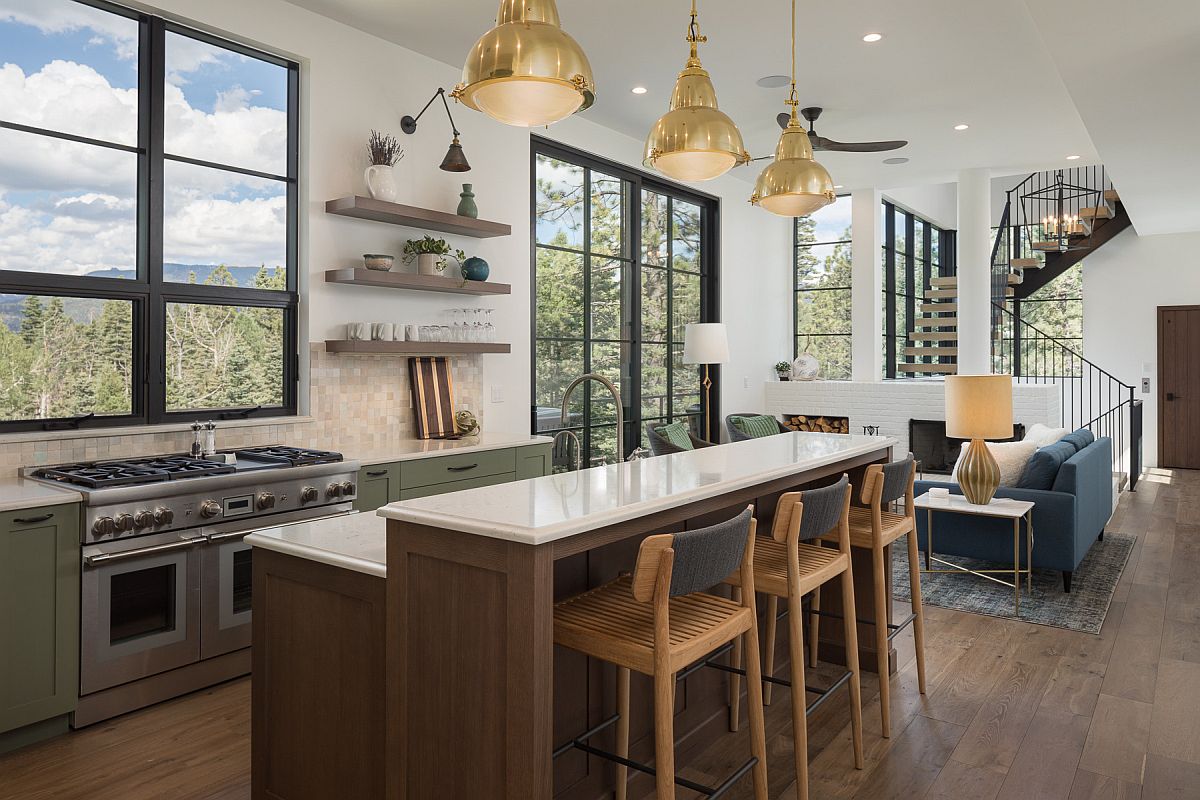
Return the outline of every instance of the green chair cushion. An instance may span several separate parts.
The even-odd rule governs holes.
[[[780,433],[779,426],[773,417],[765,415],[747,416],[748,417],[735,416],[731,417],[731,422],[743,433],[753,438],[759,438]]]
[[[672,445],[687,450],[695,449],[688,434],[686,422],[677,422],[657,427],[656,431],[658,434],[669,441]]]

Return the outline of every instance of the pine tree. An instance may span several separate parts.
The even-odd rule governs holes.
[[[22,305],[22,317],[19,328],[21,338],[27,345],[31,345],[42,338],[43,334],[44,314],[42,303],[40,297],[33,295],[28,295]]]

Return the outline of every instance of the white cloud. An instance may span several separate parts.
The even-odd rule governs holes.
[[[32,26],[44,33],[54,34],[69,33],[81,30],[93,30],[92,42],[112,43],[119,58],[134,59],[137,54],[138,23],[134,20],[67,0],[0,0],[0,22],[13,22]]]

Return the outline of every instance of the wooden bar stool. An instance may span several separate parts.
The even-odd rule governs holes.
[[[754,590],[768,594],[768,640],[765,657],[768,670],[763,681],[792,687],[792,709],[797,798],[808,799],[807,718],[835,691],[848,682],[855,767],[862,770],[864,764],[862,738],[861,696],[849,531],[850,481],[845,475],[837,484],[818,489],[786,493],[778,499],[771,537],[756,537],[754,549]],[[801,609],[802,597],[840,575],[843,601],[848,670],[824,691],[805,686],[804,636]],[[778,679],[768,673],[774,661],[774,627],[777,597],[787,600],[791,680]],[[741,655],[735,645],[730,691],[730,727],[736,731],[740,696]],[[822,547],[819,540],[825,533],[837,538],[838,549]],[[740,576],[734,575],[726,580],[735,587],[735,594],[745,594]],[[818,694],[818,698],[809,706],[806,693]],[[816,652],[816,637],[810,639],[810,648]]]
[[[919,690],[924,695],[926,689],[923,612],[921,598],[919,564],[915,529],[914,484],[917,463],[911,453],[907,459],[884,465],[874,464],[867,467],[860,498],[866,507],[850,507],[849,512],[849,538],[851,546],[871,551],[875,599],[874,620],[858,619],[862,623],[874,626],[880,696],[882,735],[890,738],[890,690],[888,650],[890,640],[908,625],[913,623]],[[885,558],[884,548],[910,532],[907,541],[912,614],[898,623],[887,623],[888,601],[886,590],[886,578],[892,567]],[[820,588],[813,593],[810,639],[816,640],[817,620],[820,613]],[[904,514],[893,512],[893,503],[904,498]],[[838,535],[831,532],[821,537],[827,541],[839,541]]]
[[[753,565],[755,526],[751,507],[727,522],[681,533],[654,535],[642,540],[634,573],[555,605],[554,642],[618,666],[617,714],[554,751],[555,756],[574,748],[617,762],[617,800],[624,800],[629,767],[655,776],[657,800],[674,800],[676,784],[713,798],[724,794],[747,772],[752,772],[755,800],[767,799],[766,749],[754,597]],[[752,757],[718,787],[709,787],[675,776],[673,724],[676,675],[714,651],[744,637],[750,658],[750,716]],[[629,670],[654,677],[655,767],[629,760]],[[749,588],[741,603],[703,592],[739,570],[743,585]],[[618,753],[609,753],[587,744],[586,739],[615,722]]]

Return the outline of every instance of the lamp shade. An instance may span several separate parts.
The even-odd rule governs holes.
[[[966,439],[995,439],[1008,438],[1013,435],[1012,380],[1010,375],[952,375],[945,378],[946,428],[948,437]]]
[[[724,323],[692,323],[685,326],[685,338],[683,356],[683,364],[722,364],[729,362],[729,352],[726,327]]]

